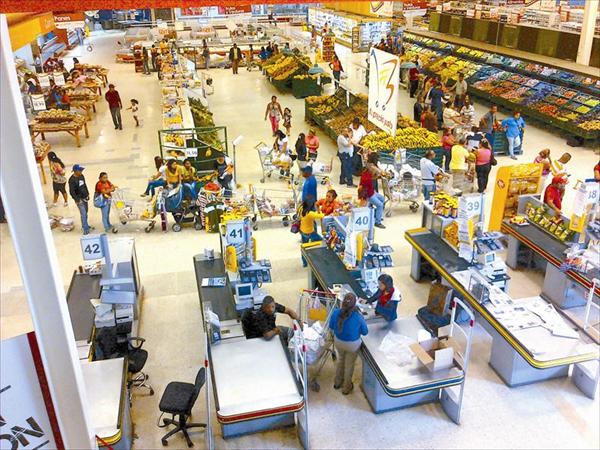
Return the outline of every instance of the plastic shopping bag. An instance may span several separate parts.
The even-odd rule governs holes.
[[[308,303],[308,319],[312,322],[320,321],[324,322],[327,317],[327,311],[326,306],[322,304],[318,298],[312,298]]]
[[[380,344],[379,349],[389,361],[401,367],[412,363],[416,356],[409,347],[409,346],[417,341],[408,337],[407,336],[389,331]]]

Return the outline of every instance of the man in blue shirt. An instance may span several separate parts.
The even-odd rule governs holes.
[[[432,192],[436,191],[435,178],[439,174],[444,172],[433,161],[436,152],[430,149],[420,161],[420,166],[422,182],[422,188],[424,200],[428,201]]]
[[[438,125],[441,125],[443,116],[443,108],[442,101],[444,94],[441,88],[440,82],[437,79],[435,83],[428,92],[427,99],[430,102],[432,111],[436,113],[438,120]]]
[[[506,133],[508,144],[508,149],[509,155],[513,161],[517,159],[514,153],[514,149],[522,145],[521,138],[522,134],[525,127],[525,122],[521,117],[519,111],[515,111],[513,114],[513,117],[502,120],[502,126]]]
[[[303,185],[302,192],[302,202],[304,202],[310,198],[313,202],[317,202],[317,181],[313,173],[313,169],[311,165],[308,165],[302,169],[302,175],[305,180]]]

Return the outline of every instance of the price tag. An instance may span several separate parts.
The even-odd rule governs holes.
[[[49,88],[50,86],[50,82],[49,75],[47,74],[39,74],[37,75],[39,83],[42,88]]]
[[[228,221],[226,229],[226,240],[229,245],[236,245],[244,243],[245,239],[244,238],[244,221]]]
[[[185,149],[185,153],[186,157],[197,157],[198,155],[198,148],[193,147],[191,148],[187,148]]]
[[[100,235],[90,235],[86,236],[81,236],[80,241],[83,257],[83,259],[87,261],[92,260],[98,260],[103,258],[104,256],[101,243]]]
[[[33,94],[29,96],[31,97],[32,107],[34,111],[41,111],[46,110],[46,105],[44,95],[40,94]]]
[[[596,182],[587,182],[586,185],[586,205],[593,205],[597,204],[600,200],[600,183]]]
[[[64,74],[61,72],[54,72],[53,74],[53,78],[55,83],[57,86],[61,86],[65,85],[65,83]]]
[[[352,210],[351,221],[351,231],[356,232],[368,231],[370,228],[371,212],[369,208],[357,208]]]

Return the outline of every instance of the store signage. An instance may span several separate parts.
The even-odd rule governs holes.
[[[219,14],[224,15],[234,15],[251,13],[251,5],[241,5],[237,6],[219,6],[218,8]]]
[[[37,74],[37,76],[39,83],[42,88],[49,88],[50,86],[50,79],[49,75],[44,73],[45,74]]]
[[[228,245],[238,245],[245,242],[244,223],[243,219],[238,221],[228,221],[226,227],[226,239]]]
[[[43,94],[31,94],[30,96],[33,110],[36,111],[41,111],[46,110],[46,107],[45,98]]]
[[[3,340],[0,344],[1,373],[0,396],[1,411],[0,420],[0,448],[14,449],[27,448],[61,448],[62,444],[42,363],[34,332]]]
[[[348,231],[358,232],[369,231],[371,227],[371,208],[354,208],[350,217],[351,225]]]
[[[54,21],[56,28],[63,29],[83,28],[85,25],[84,12],[54,12]]]
[[[426,0],[403,0],[403,3],[402,8],[404,11],[413,10],[426,10],[428,7],[428,1]]]
[[[185,154],[187,158],[192,157],[197,157],[198,155],[198,148],[196,147],[189,147],[185,149]]]
[[[384,1],[376,2],[370,1],[370,13],[382,17],[393,17],[393,9],[394,1]]]
[[[382,130],[390,134],[395,135],[397,123],[397,99],[399,80],[399,58],[389,53],[373,48],[370,51],[369,61],[370,65],[369,82],[368,115],[368,120]]]
[[[61,72],[54,72],[52,76],[53,76],[54,81],[57,86],[64,86],[65,84],[64,74]]]
[[[104,254],[103,247],[101,241],[101,237],[98,233],[93,235],[81,236],[80,238],[80,242],[83,258],[84,260],[89,261],[95,261],[104,258]]]
[[[596,182],[586,182],[586,205],[596,205],[600,200],[600,183]]]

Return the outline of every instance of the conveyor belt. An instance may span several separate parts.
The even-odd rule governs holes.
[[[92,276],[84,273],[79,273],[74,271],[67,294],[67,304],[75,339],[77,341],[90,341],[94,324],[95,311],[89,299],[99,299],[101,291],[100,283],[101,275]]]
[[[504,220],[501,230],[517,239],[523,244],[530,248],[540,255],[549,262],[559,268],[564,260],[564,252],[568,247],[567,245],[554,238],[544,231],[534,225],[519,227]],[[571,270],[567,272],[568,276],[579,283],[587,289],[591,288],[591,279],[596,278],[600,278],[600,270],[594,269],[585,275]],[[600,288],[598,288],[595,293],[600,296]]]
[[[217,258],[210,260],[204,259],[203,255],[196,255],[194,258],[194,265],[200,302],[202,313],[204,319],[204,312],[203,303],[210,302],[212,310],[218,316],[221,321],[236,319],[238,316],[235,306],[235,302],[228,278],[225,287],[202,287],[202,278],[226,277],[224,263],[222,258]]]
[[[405,238],[450,284],[469,304],[472,308],[478,312],[533,368],[542,369],[561,366],[596,359],[596,353],[577,354],[552,360],[542,361],[533,357],[527,349],[501,324],[495,318],[483,305],[479,304],[463,285],[450,274],[455,271],[467,269],[466,261],[463,269],[456,268],[463,263],[448,260],[447,255],[452,249],[441,238],[425,228],[421,228],[406,231]],[[447,246],[447,251],[441,250],[443,246]]]
[[[315,277],[323,287],[331,289],[334,284],[348,284],[354,291],[357,296],[364,298],[365,294],[355,278],[353,278],[342,262],[332,250],[324,246],[319,247],[303,248],[301,250],[307,261]]]

